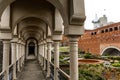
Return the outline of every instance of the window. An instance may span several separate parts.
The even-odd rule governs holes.
[[[95,35],[98,33],[94,32]]]
[[[93,35],[93,33],[90,34]]]
[[[108,29],[105,29],[105,32],[108,32]]]
[[[118,27],[114,27],[114,30],[118,30]]]
[[[113,31],[112,27],[111,29],[110,27],[109,31]]]
[[[104,30],[101,30],[101,33],[104,33]]]

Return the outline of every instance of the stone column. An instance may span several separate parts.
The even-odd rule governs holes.
[[[54,80],[59,80],[58,77],[58,69],[56,68],[59,68],[59,48],[60,40],[62,40],[62,35],[60,33],[59,35],[55,34],[53,36],[52,34],[52,39],[54,42],[53,41],[54,45]]]
[[[38,53],[37,58],[40,64],[40,45],[38,45]]]
[[[20,66],[22,69],[22,44],[20,42]]]
[[[28,56],[28,45],[27,43],[26,50],[26,60]]]
[[[50,68],[51,56],[51,48],[52,40],[51,42],[47,42],[47,48],[48,46],[47,53],[47,60],[48,58],[47,65],[47,77],[50,77],[50,72],[51,72]]]
[[[78,37],[71,36],[73,37],[69,37],[70,49],[70,80],[78,80]]]
[[[37,44],[35,44],[35,57],[37,57]]]
[[[54,41],[54,66],[55,64],[54,69],[54,80],[59,80],[58,77],[58,72],[57,68],[59,68],[59,42],[61,41]]]
[[[41,49],[41,62],[42,60],[41,66],[44,66],[44,58],[43,60],[44,56],[44,44],[42,42]]]
[[[17,66],[19,73],[20,71],[20,44],[18,42],[17,46],[18,46],[17,50],[18,54],[18,62]]]
[[[21,50],[22,54],[21,52],[22,56],[22,63],[21,63],[23,67],[24,63],[24,42],[21,46],[22,50],[21,48],[22,52]]]
[[[16,79],[16,60],[17,62],[16,55],[16,43],[14,42],[11,43],[12,47],[12,58],[13,70],[13,79]]]
[[[47,69],[46,67],[46,63],[47,55],[46,57],[47,53],[47,45],[45,41],[44,46],[44,68],[42,69],[46,70]]]
[[[25,50],[25,43],[24,46],[24,64],[25,62],[25,54],[26,50],[25,52],[26,48]]]
[[[41,45],[39,43],[39,47],[38,58],[39,63],[41,64]]]
[[[3,43],[3,66],[2,67],[4,72],[5,70],[4,79],[5,80],[9,80],[9,59],[10,45],[10,41],[4,40]]]
[[[23,64],[24,66],[25,56],[25,44],[23,44]]]

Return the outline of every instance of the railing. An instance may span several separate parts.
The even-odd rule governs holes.
[[[58,67],[58,71],[59,75],[58,74],[59,80],[70,80],[70,76],[64,72],[64,71],[59,68]]]
[[[18,73],[18,59],[16,62],[16,73]]]
[[[57,68],[59,76],[58,74],[58,76],[59,80],[70,80],[70,76],[64,72],[64,71],[59,68]],[[50,80],[54,80],[54,64],[52,63],[50,63],[51,74],[50,78],[52,79]]]
[[[50,63],[51,74],[50,75],[51,80],[54,80],[54,64],[52,63]]]
[[[9,67],[9,80],[13,80],[13,65],[12,63]]]
[[[13,80],[13,65],[15,64],[11,64],[10,66],[9,64],[9,70],[8,68],[9,72],[9,80]],[[4,80],[4,79],[6,72],[7,71],[2,71],[0,74],[0,80]],[[20,59],[16,61],[16,73],[18,73],[18,65],[17,67],[18,63],[18,62],[21,58]]]
[[[10,65],[9,68],[9,80],[13,80],[13,65]],[[0,74],[0,80],[4,80],[4,77],[6,72],[4,71],[3,70]]]
[[[4,71],[0,73],[0,80],[4,80],[4,74],[5,72]]]

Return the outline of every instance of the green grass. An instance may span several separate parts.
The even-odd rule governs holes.
[[[69,52],[69,47],[67,46],[63,47],[60,47],[59,50],[61,52]]]

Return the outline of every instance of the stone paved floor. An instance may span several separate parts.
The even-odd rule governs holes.
[[[38,63],[36,59],[31,59],[27,60],[24,66],[24,67],[19,75],[18,74],[17,80],[46,80],[43,74],[42,69],[41,69],[39,64]]]

